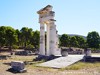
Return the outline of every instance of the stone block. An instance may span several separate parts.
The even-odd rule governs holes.
[[[62,56],[68,56],[68,52],[66,50],[62,50],[61,53]]]
[[[88,47],[85,51],[85,56],[90,57],[91,57],[91,49],[89,48]]]
[[[11,64],[12,69],[19,72],[25,69],[25,65],[23,61],[12,61]]]

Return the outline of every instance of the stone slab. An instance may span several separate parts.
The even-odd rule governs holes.
[[[25,65],[23,61],[12,61],[11,63],[11,67],[15,70],[19,71],[24,69],[25,67]]]
[[[92,53],[92,57],[100,57],[100,55],[93,55]]]
[[[69,55],[65,57],[60,57],[53,60],[48,61],[37,65],[38,66],[48,67],[57,68],[63,68],[75,63],[76,62],[84,58],[82,57],[85,55]]]

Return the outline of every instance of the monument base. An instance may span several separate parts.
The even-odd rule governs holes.
[[[61,53],[62,56],[68,56],[68,51],[66,50],[62,50]]]
[[[59,57],[61,56],[56,56],[52,55],[48,56],[44,55],[38,55],[38,57],[35,57],[37,58],[33,60],[35,61],[39,61],[43,60],[48,61]]]

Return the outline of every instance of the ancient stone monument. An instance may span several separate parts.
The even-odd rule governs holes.
[[[58,48],[58,38],[55,22],[57,20],[54,19],[55,13],[56,12],[52,11],[52,7],[53,8],[51,5],[47,5],[47,6],[43,8],[37,12],[39,15],[40,30],[40,49],[39,54],[42,55],[50,56],[51,55],[57,55],[61,52],[60,51]],[[47,34],[46,33],[47,37],[45,39],[45,25],[46,27],[46,32]]]

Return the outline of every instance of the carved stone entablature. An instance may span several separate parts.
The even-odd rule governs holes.
[[[40,22],[44,22],[44,21],[50,21],[50,19],[53,19],[54,18],[55,12],[54,11],[52,11],[52,6],[51,5],[49,5],[40,10],[37,12],[39,14],[39,24]],[[53,21],[53,20],[52,21]]]
[[[49,7],[53,7],[51,5],[47,5],[46,8]]]
[[[54,11],[50,11],[49,14],[50,16],[54,16],[55,14],[55,12]]]
[[[56,13],[53,11],[48,12],[51,14],[52,14]]]
[[[47,12],[52,10],[52,6],[51,5],[47,5],[47,6],[43,8],[36,13],[41,14],[47,13]]]
[[[48,5],[42,9],[41,10],[41,11],[46,10],[48,11],[50,7],[51,8],[53,7],[50,5]]]

